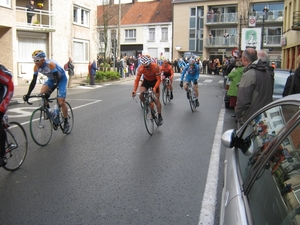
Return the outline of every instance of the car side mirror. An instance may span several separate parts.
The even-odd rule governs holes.
[[[225,131],[222,136],[221,139],[222,143],[225,147],[230,148],[234,147],[236,138],[236,131],[234,129],[230,129],[230,130]]]
[[[249,155],[253,154],[254,150],[254,148],[251,135],[247,136],[245,139],[241,138],[238,138],[236,135],[236,131],[233,129],[231,129],[224,132],[221,138],[222,142],[223,145],[228,148],[236,147],[240,149],[245,155]]]

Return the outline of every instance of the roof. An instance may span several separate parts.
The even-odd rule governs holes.
[[[173,18],[173,6],[170,0],[159,0],[161,1],[145,2],[137,2],[130,4],[121,4],[121,15],[122,13],[121,25],[141,24],[158,23],[168,22],[172,22]],[[119,16],[118,10],[119,5],[117,4],[115,5],[102,5],[98,6],[97,14],[98,26],[103,26],[104,22],[103,21],[103,10],[105,10],[107,18],[107,25],[109,26],[118,24]]]

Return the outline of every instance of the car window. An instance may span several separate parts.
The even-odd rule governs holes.
[[[245,155],[239,152],[239,166],[244,183],[245,192],[247,195],[252,217],[254,224],[300,224],[300,130],[300,121],[294,116],[299,110],[299,106],[291,105],[285,105],[272,108],[262,113],[249,123],[243,135],[243,140],[251,139],[251,148],[255,149],[251,155]],[[296,126],[291,132],[286,133],[285,124],[290,120]],[[244,146],[250,146],[249,142]]]
[[[282,95],[284,88],[287,78],[289,75],[289,74],[287,71],[286,73],[280,72],[275,72],[275,76],[274,80],[275,78],[274,87],[274,94],[278,95]]]

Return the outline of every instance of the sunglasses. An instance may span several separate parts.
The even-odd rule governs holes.
[[[32,60],[35,61],[33,62],[37,63],[41,61],[41,59]]]

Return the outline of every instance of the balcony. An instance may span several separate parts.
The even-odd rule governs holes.
[[[300,11],[295,11],[293,14],[293,21],[292,30],[300,30]]]
[[[223,47],[227,47],[231,48],[233,47],[237,47],[237,37],[236,35],[232,35],[227,38],[225,38],[222,36],[217,36],[212,38],[210,37],[206,38],[205,41],[206,44],[205,47],[214,47],[218,48]]]
[[[257,22],[263,22],[263,20],[264,18],[264,22],[268,23],[269,22],[282,22],[283,20],[283,11],[281,10],[269,10],[268,12],[264,13],[263,11],[261,12],[251,12],[250,11],[249,16],[255,16]]]
[[[283,36],[279,35],[270,35],[266,34],[268,35],[264,35],[264,41],[263,46],[266,47],[280,47],[281,45],[281,37]]]
[[[238,22],[238,13],[223,13],[221,14],[207,14],[206,19],[206,23],[207,25],[214,24],[234,24]]]
[[[18,7],[17,5],[16,10],[16,26],[17,30],[35,31],[38,32],[55,32],[54,21],[54,16],[53,12],[45,10],[35,9],[34,14],[35,14],[32,18],[32,23],[30,24],[27,23],[27,12],[26,7]]]

